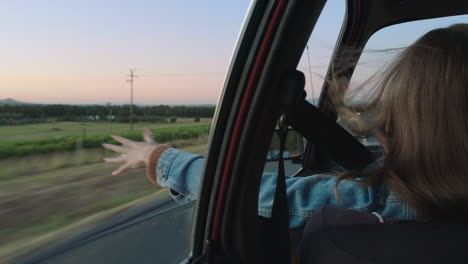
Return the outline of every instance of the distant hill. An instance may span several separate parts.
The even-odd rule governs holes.
[[[29,103],[22,102],[9,98],[5,98],[7,99],[1,99],[0,101],[0,105],[20,105],[31,104]]]
[[[22,102],[11,98],[8,98],[4,99],[0,99],[0,105],[69,105],[86,106],[90,106],[101,105],[105,106],[109,103],[100,102],[92,103],[38,103]],[[214,107],[217,105],[215,104],[160,104],[141,104],[137,102],[133,104],[136,106],[143,107],[147,107],[165,105],[172,107],[184,106],[187,107]],[[116,106],[129,105],[129,102],[112,102],[111,105]]]

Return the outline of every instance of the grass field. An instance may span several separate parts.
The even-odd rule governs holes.
[[[114,164],[106,164],[101,161],[105,157],[113,156],[116,154],[101,148],[93,149],[78,149],[74,151],[48,153],[9,158],[0,160],[0,227],[0,260],[9,254],[8,247],[16,242],[19,246],[25,241],[29,241],[66,227],[104,211],[108,211],[159,191],[159,187],[154,186],[147,180],[144,169],[132,170],[125,174],[117,177],[112,176],[111,172],[118,167]],[[108,128],[105,123],[71,123],[66,122],[19,126],[12,126],[0,127],[0,142],[16,141],[21,139],[32,140],[57,136],[68,136],[80,131],[81,127],[86,127],[88,135],[108,133]],[[208,135],[204,134],[198,137],[173,140],[166,143],[186,151],[199,154],[205,154]],[[139,124],[135,126],[135,130],[140,130],[144,127],[152,128],[193,126],[189,119],[179,123],[173,124]],[[113,124],[113,130],[123,132],[128,130],[128,125],[118,124]],[[211,120],[201,120],[206,124]],[[60,132],[51,128],[61,128]]]
[[[0,128],[10,129],[11,131],[2,133],[6,134],[16,132],[16,137],[23,137],[23,139],[13,138],[0,140],[0,159],[15,157],[19,157],[42,153],[64,152],[76,151],[82,149],[100,148],[102,143],[106,142],[115,144],[118,143],[109,136],[112,134],[120,135],[127,138],[138,141],[142,141],[142,128],[146,127],[152,130],[155,140],[162,143],[175,140],[194,138],[208,134],[211,126],[209,122],[199,123],[187,123],[153,126],[141,124],[141,127],[135,127],[134,131],[125,130],[103,133],[102,128],[103,124],[97,123],[56,123],[40,124],[42,130],[46,129],[50,129],[51,125],[53,131],[62,134],[48,137],[42,137],[42,132],[31,133],[37,129],[28,126],[9,126]],[[95,133],[84,132],[81,134],[73,134],[77,127],[83,125],[90,126]],[[60,126],[64,126],[63,131],[58,131]],[[65,127],[69,128],[66,131]]]
[[[160,188],[152,185],[147,179],[145,169],[139,169],[130,171],[124,175],[116,177],[110,174],[118,166],[114,164],[106,164],[99,161],[110,154],[106,151],[82,150],[81,155],[87,156],[88,154],[93,157],[86,160],[80,165],[69,164],[59,168],[36,167],[48,158],[59,159],[53,154],[26,157],[14,159],[15,164],[21,164],[22,170],[10,169],[8,176],[3,175],[0,181],[0,232],[0,249],[16,241],[23,241],[33,239],[65,227],[92,215],[118,207],[122,205],[157,192]],[[204,154],[207,145],[202,143],[183,147],[182,149],[193,153]],[[63,165],[67,159],[66,154],[62,159]],[[9,161],[2,161],[2,166],[6,165]],[[197,139],[199,143],[202,139]]]
[[[104,122],[54,122],[52,123],[43,123],[24,125],[0,126],[0,141],[22,139],[36,139],[67,136],[81,136],[84,134],[88,135],[116,133],[130,130],[129,124]],[[194,125],[193,118],[178,118],[176,123],[169,123],[165,124],[155,123],[134,123],[134,130],[140,130],[144,128],[151,128],[170,127]],[[211,118],[201,118],[200,123],[203,124],[211,123]]]

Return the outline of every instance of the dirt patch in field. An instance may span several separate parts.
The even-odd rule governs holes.
[[[87,150],[83,155],[94,156],[88,160],[89,164],[77,164],[71,161],[61,168],[48,168],[46,164],[40,166],[35,163],[47,162],[47,156],[43,155],[24,158],[21,162],[15,157],[14,162],[2,161],[1,170],[6,170],[0,178],[0,237],[0,249],[7,249],[9,245],[35,239],[97,214],[126,204],[161,190],[149,182],[144,169],[132,170],[123,175],[113,177],[110,173],[118,167],[116,164],[95,163],[110,153],[96,150]],[[184,146],[190,145],[186,151],[201,154],[206,152],[206,137],[202,137],[190,142],[182,140],[171,142],[173,146]],[[19,164],[25,167],[20,170],[15,168]],[[66,160],[68,156],[64,155],[62,159]],[[52,155],[57,159],[57,154],[47,154]]]
[[[36,236],[58,228],[85,217],[147,195],[160,189],[148,183],[144,170],[136,170],[118,177],[112,176],[111,173],[115,166],[104,164],[93,164],[57,170],[53,173],[59,173],[63,177],[46,180],[38,186],[32,186],[26,183],[17,185],[11,190],[3,190],[10,194],[0,202],[0,224],[2,228],[0,232],[0,247],[12,240]],[[90,173],[87,167],[93,167]]]

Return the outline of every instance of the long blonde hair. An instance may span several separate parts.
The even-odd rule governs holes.
[[[366,127],[351,127],[355,132],[362,133],[372,132],[380,142],[386,154],[383,168],[367,173],[347,173],[338,177],[336,189],[340,181],[345,179],[357,181],[367,185],[385,183],[424,218],[460,221],[468,221],[468,24],[457,24],[446,28],[436,29],[427,33],[398,55],[379,77],[373,100],[363,105],[349,105],[344,102],[344,82],[337,78],[332,85],[334,92],[331,97],[338,113],[349,115],[358,112],[365,113],[371,111],[377,113],[376,119]]]

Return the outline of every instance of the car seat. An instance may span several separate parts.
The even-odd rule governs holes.
[[[347,209],[327,206],[319,210],[307,223],[299,247],[299,263],[315,264],[352,263],[393,263],[405,264],[414,263],[468,263],[468,225],[461,223],[454,223],[419,221],[407,221],[395,219],[383,218],[376,214],[365,213]]]

